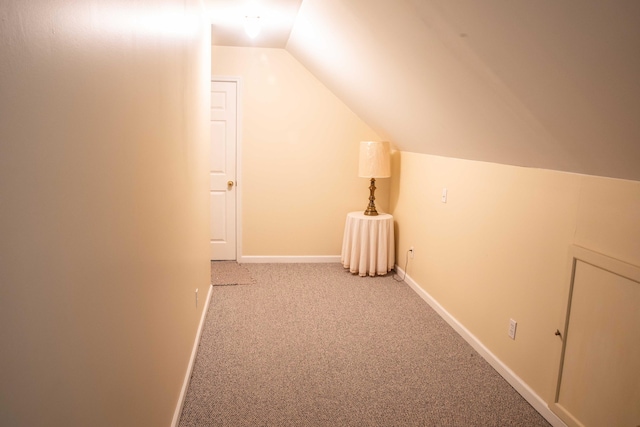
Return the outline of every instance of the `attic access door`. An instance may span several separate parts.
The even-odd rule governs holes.
[[[210,252],[211,260],[236,260],[237,248],[237,232],[236,228],[237,206],[237,169],[238,103],[238,81],[217,80],[213,79],[211,87],[210,142]]]
[[[640,268],[580,247],[573,247],[573,270],[568,302],[562,355],[555,400],[551,408],[568,426],[640,426]]]

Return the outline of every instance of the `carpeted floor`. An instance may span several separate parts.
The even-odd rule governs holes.
[[[252,286],[214,286],[190,385],[185,400],[180,426],[544,426],[550,425],[406,284],[397,282],[390,275],[375,278],[354,276],[337,264],[246,264],[246,268],[255,282]]]
[[[211,261],[211,284],[215,286],[234,285],[244,285],[253,284],[254,281],[250,273],[245,266],[234,261]]]

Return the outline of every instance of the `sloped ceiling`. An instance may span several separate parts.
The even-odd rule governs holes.
[[[404,151],[636,180],[640,180],[640,0],[538,0],[532,1],[478,0],[302,0],[285,48],[382,136]]]

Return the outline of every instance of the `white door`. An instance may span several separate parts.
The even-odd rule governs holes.
[[[212,260],[236,260],[236,165],[237,123],[237,83],[226,81],[212,81],[211,96],[210,135],[210,217],[210,254]]]

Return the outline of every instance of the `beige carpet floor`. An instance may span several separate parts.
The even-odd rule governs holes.
[[[352,275],[339,264],[246,264],[246,268],[254,280],[253,286],[214,286],[192,377],[185,399],[180,426],[542,426],[550,426],[519,394],[405,283],[395,281],[390,275],[372,278]]]

